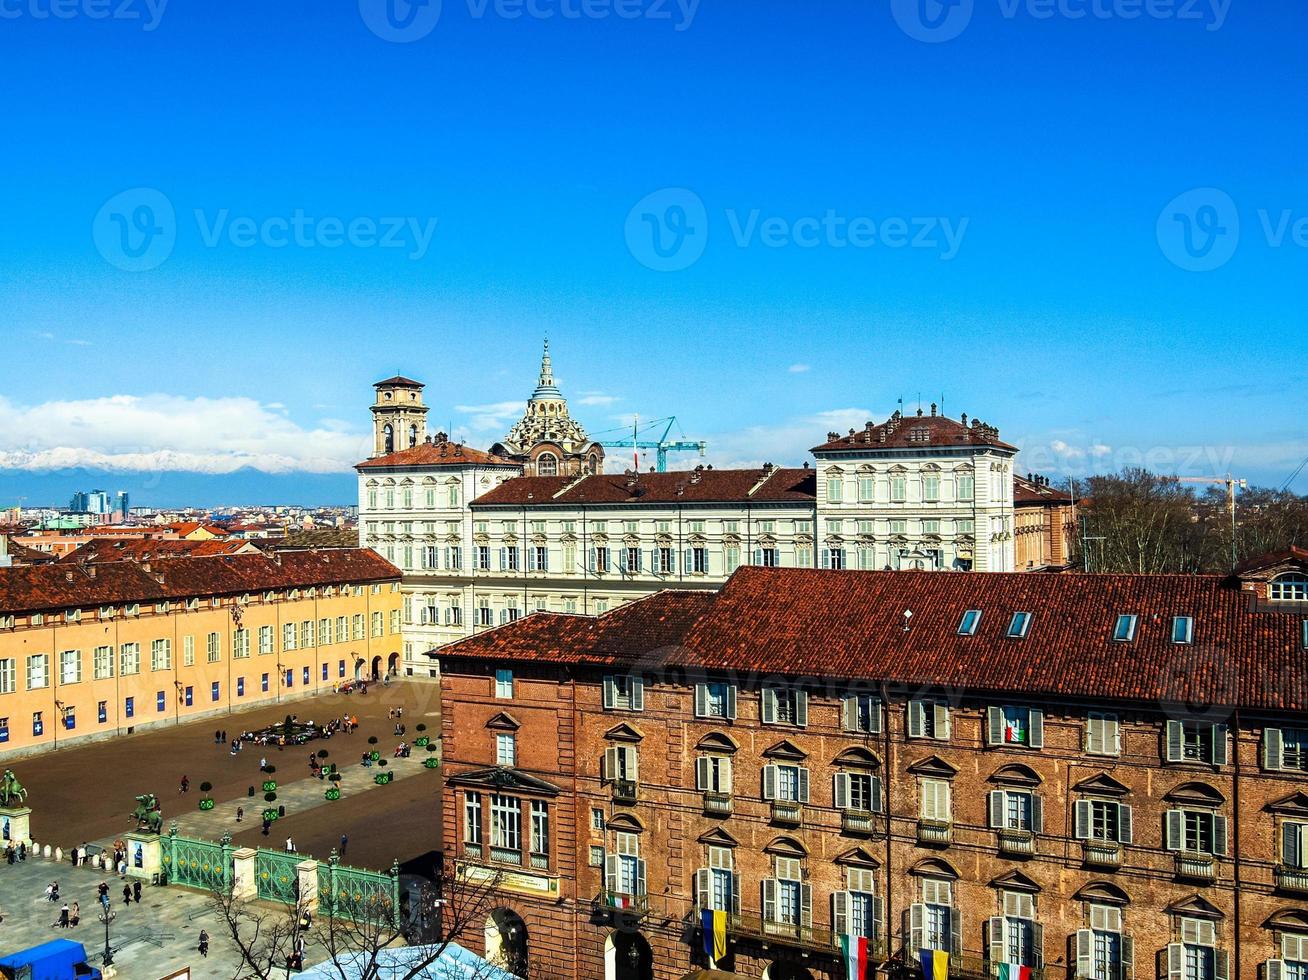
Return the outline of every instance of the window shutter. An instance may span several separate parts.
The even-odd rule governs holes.
[[[912,738],[922,738],[924,733],[924,705],[922,701],[914,700],[909,702],[908,709],[908,735]]]
[[[809,803],[809,770],[804,767],[799,767],[798,774],[799,802],[805,804]]]
[[[731,876],[731,883],[732,891],[729,911],[733,914],[738,916],[740,913],[740,874],[733,872]]]
[[[696,786],[697,791],[703,792],[708,791],[711,787],[711,760],[707,757],[701,756],[695,760]]]
[[[1269,771],[1278,771],[1282,768],[1283,750],[1283,742],[1282,733],[1279,728],[1265,728],[1263,736],[1263,768]]]
[[[619,860],[617,854],[612,854],[605,857],[605,889],[610,893],[617,893],[619,886],[619,873],[618,868]]]
[[[1180,762],[1183,758],[1183,727],[1182,722],[1175,720],[1168,720],[1166,724],[1165,751],[1165,762]]]
[[[842,728],[846,731],[858,731],[858,698],[854,696],[842,698]]]
[[[1223,766],[1227,764],[1228,758],[1228,727],[1223,724],[1215,724],[1211,726],[1212,752],[1211,760],[1214,765]]]
[[[998,964],[1006,961],[1004,934],[1005,919],[997,916],[989,918],[986,928],[986,938],[988,950],[988,957],[991,964]]]
[[[838,772],[833,775],[833,795],[834,805],[837,809],[844,810],[849,808],[849,797],[850,777],[848,773]]]
[[[1104,719],[1105,735],[1105,752],[1115,756],[1121,754],[1121,744],[1120,721],[1115,717]]]
[[[869,734],[882,734],[883,728],[883,706],[880,698],[873,698],[871,701],[869,715]]]
[[[1264,963],[1263,980],[1283,980],[1284,974],[1284,961],[1279,959],[1269,959]]]
[[[987,728],[987,745],[994,746],[1003,744],[1003,716],[1002,709],[996,706],[990,706],[986,708]]]
[[[799,727],[806,727],[808,716],[808,696],[806,691],[800,690],[795,692],[796,702],[796,722]]]
[[[1128,845],[1133,843],[1133,811],[1131,805],[1119,804],[1118,809],[1118,818],[1119,842]]]
[[[1074,836],[1079,840],[1088,840],[1090,836],[1092,813],[1092,805],[1090,800],[1077,800],[1074,805]]]
[[[932,705],[934,714],[935,736],[937,739],[946,740],[950,739],[950,725],[949,710],[947,705],[941,702],[937,702]]]
[[[845,891],[837,891],[832,893],[832,913],[833,931],[837,937],[849,934],[848,917],[849,893]]]
[[[1044,827],[1043,800],[1038,794],[1033,793],[1031,805],[1032,807],[1032,831],[1037,834],[1043,833]]]
[[[1179,810],[1168,810],[1165,819],[1165,849],[1171,851],[1181,851],[1184,835],[1184,813]]]
[[[1223,856],[1227,855],[1227,817],[1215,813],[1212,817],[1212,828],[1213,850],[1214,855]]]
[[[694,703],[694,708],[695,716],[700,718],[708,716],[708,688],[706,684],[700,683],[695,684]]]
[[[963,932],[962,911],[958,908],[951,908],[948,915],[950,926],[950,955],[961,956],[963,952],[963,944],[962,940]]]
[[[638,754],[635,748],[631,747],[623,747],[622,751],[624,751],[628,761],[627,778],[634,782],[639,782],[639,767]]]
[[[1165,958],[1166,980],[1185,980],[1185,946],[1180,943],[1169,943],[1164,954]]]
[[[775,922],[777,918],[777,883],[775,879],[768,878],[762,880],[762,893],[763,919],[767,922]]]
[[[730,757],[724,757],[719,760],[719,791],[730,794],[732,791],[732,761]]]
[[[711,897],[711,873],[709,869],[704,868],[695,870],[694,875],[696,902],[699,909],[707,909],[712,906]]]
[[[1227,950],[1221,949],[1214,950],[1215,980],[1229,980],[1230,971],[1229,968],[1229,954]]]
[[[1076,977],[1081,978],[1093,978],[1093,932],[1088,929],[1079,929],[1075,935],[1075,949]]]
[[[634,676],[630,678],[631,704],[632,711],[643,711],[644,705],[644,682],[642,677]]]
[[[1134,980],[1134,943],[1131,937],[1123,935],[1120,940],[1120,980]]]
[[[910,957],[917,951],[924,948],[925,938],[925,905],[920,903],[914,903],[906,910],[904,918],[904,938],[908,946],[907,952]]]
[[[691,549],[684,549],[683,554],[683,560],[682,569],[683,573],[689,573],[693,571],[693,557]]]
[[[773,764],[768,764],[763,767],[763,800],[768,801],[775,800],[777,792],[777,767]]]
[[[726,715],[728,719],[733,720],[737,719],[737,687],[733,684],[727,686],[726,706]]]
[[[988,794],[989,803],[988,808],[988,823],[991,828],[1000,828],[1004,825],[1005,791],[997,790]]]
[[[776,693],[774,689],[764,687],[761,693],[761,719],[764,724],[772,724],[776,722]]]
[[[625,572],[628,571],[628,552],[626,548],[619,548],[619,566],[621,570]]]
[[[874,895],[871,900],[872,902],[872,935],[868,937],[871,940],[877,940],[883,935],[883,928],[882,924],[885,919],[885,905],[884,898],[878,895]]]
[[[1032,748],[1043,748],[1043,711],[1039,709],[1030,709],[1029,716],[1028,745]]]
[[[1286,822],[1281,825],[1282,834],[1281,841],[1281,862],[1290,867],[1299,867],[1301,835],[1301,827],[1295,824]]]
[[[801,923],[804,927],[811,928],[812,924],[813,911],[812,906],[812,885],[807,883],[802,883],[800,888],[801,894]],[[1219,980],[1227,980],[1227,977],[1219,977]]]
[[[824,569],[830,569],[830,550],[824,547],[821,551],[821,567]]]
[[[595,548],[591,548],[589,551],[588,560],[588,570],[592,573],[596,572],[597,568],[597,557]]]
[[[603,758],[603,763],[601,777],[602,782],[610,781],[617,778],[618,770],[618,755],[619,749],[616,747],[610,747],[605,750]]]
[[[755,548],[753,552],[753,560],[752,564],[756,566],[762,566],[762,548]]]
[[[1089,717],[1086,723],[1086,753],[1091,754],[1104,754],[1106,750],[1105,735],[1106,722],[1103,718]]]
[[[1044,956],[1043,925],[1040,923],[1032,923],[1032,951],[1033,969],[1042,969],[1044,965]]]
[[[881,776],[871,776],[871,806],[872,812],[879,813],[882,811],[882,787]]]

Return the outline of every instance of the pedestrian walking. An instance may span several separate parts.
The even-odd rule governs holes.
[[[264,818],[262,825],[262,836],[268,836],[271,824],[271,820]]]
[[[70,909],[68,903],[65,902],[60,910],[58,924],[59,928],[68,929],[70,920]]]
[[[53,901],[55,886],[54,882],[50,882],[45,888],[44,893],[47,901]]]
[[[80,906],[78,902],[74,901],[71,908],[70,917],[71,926],[75,927],[79,925],[80,921]]]
[[[243,816],[244,811],[242,806],[238,806],[236,813],[236,822],[242,822]]]
[[[340,855],[344,858],[348,843],[348,835],[343,833],[340,838]]]
[[[215,744],[221,744],[221,732],[217,729],[214,734],[214,740]]]
[[[140,881],[136,879],[133,883],[132,891],[133,895],[133,900],[139,905],[141,901],[141,895],[142,887]]]
[[[286,852],[295,852],[295,846],[292,838],[288,836],[285,843],[285,848]]]
[[[123,887],[123,900],[125,906],[130,906],[132,899],[132,890],[130,884],[125,884]]]
[[[79,854],[77,846],[71,849],[71,861],[72,865],[76,867],[78,864],[78,856]]]
[[[227,741],[227,734],[226,730],[221,730],[221,736],[220,741],[224,743]]]
[[[189,789],[189,778],[187,775],[183,775],[180,781],[179,794],[186,794]]]
[[[209,935],[205,929],[201,929],[198,942],[198,950],[203,957],[207,957],[209,946]]]

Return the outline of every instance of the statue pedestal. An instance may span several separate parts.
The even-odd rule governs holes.
[[[127,845],[127,877],[153,881],[162,869],[162,848],[159,834],[136,831],[123,835]]]
[[[257,882],[255,876],[256,848],[237,848],[233,853],[233,898],[244,901],[254,901],[257,897]]]
[[[26,807],[0,807],[0,846],[12,844],[16,847],[21,843],[27,844],[30,848],[32,841],[30,834],[30,817],[32,810]]]

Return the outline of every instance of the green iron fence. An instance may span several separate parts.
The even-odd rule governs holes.
[[[230,835],[224,834],[221,843],[179,836],[175,825],[170,828],[168,835],[161,839],[161,861],[163,878],[167,883],[211,891],[226,892],[232,885],[232,848]]]
[[[298,875],[297,866],[303,858],[298,853],[257,849],[255,859],[256,894],[259,899],[294,905],[298,899]]]
[[[387,873],[342,866],[334,849],[327,862],[320,862],[318,866],[318,893],[319,911],[334,918],[358,921],[383,922],[396,926],[399,921],[399,868],[395,863]]]

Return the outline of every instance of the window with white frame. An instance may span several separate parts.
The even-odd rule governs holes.
[[[842,726],[845,731],[873,734],[880,734],[882,730],[882,704],[880,698],[873,694],[851,694],[842,698]]]
[[[951,784],[947,780],[925,777],[919,780],[920,810],[920,819],[935,823],[952,823]]]
[[[1286,820],[1281,824],[1279,854],[1281,864],[1287,868],[1299,870],[1308,869],[1308,823],[1300,821]]]
[[[880,777],[868,772],[856,770],[833,773],[833,802],[837,809],[859,813],[877,813],[881,812],[882,790]]]
[[[217,662],[221,659],[220,634],[216,632],[210,632],[207,636],[206,649],[208,662],[212,663]],[[294,624],[286,624],[290,627],[291,635],[294,636]]]
[[[839,476],[829,476],[826,481],[826,499],[828,503],[841,503],[843,494],[843,478]]]
[[[1119,718],[1115,714],[1092,712],[1088,714],[1086,724],[1085,751],[1090,755],[1118,756],[1121,752],[1121,735]]]
[[[273,627],[269,625],[259,626],[258,635],[258,650],[261,655],[270,654],[274,652],[274,642]]]
[[[1217,948],[1215,925],[1212,921],[1189,917],[1180,917],[1177,930],[1180,941],[1168,944],[1166,952],[1166,980],[1225,980],[1229,975],[1229,965],[1227,952]]]
[[[497,699],[512,699],[514,695],[514,678],[512,669],[502,668],[495,670],[494,695]]]
[[[603,678],[602,691],[604,710],[619,710],[642,711],[644,707],[644,682],[640,676],[621,674],[619,675],[607,675]]]
[[[16,692],[16,658],[0,658],[0,694],[10,694]]]
[[[481,792],[467,791],[465,795],[464,818],[464,842],[473,845],[480,845],[482,841],[482,824],[483,804]]]
[[[1308,729],[1275,728],[1269,727],[1264,729],[1263,746],[1264,768],[1271,771],[1308,772]]]
[[[1270,601],[1285,602],[1308,602],[1308,576],[1300,573],[1288,573],[1276,577],[1268,584],[1268,597]]]
[[[965,611],[959,625],[957,632],[959,636],[971,636],[975,635],[982,617],[982,611],[975,609]]]
[[[1029,630],[1032,618],[1032,613],[1025,611],[1018,611],[1013,613],[1007,631],[1008,638],[1018,639],[1025,638]]]
[[[635,833],[618,831],[614,835],[614,851],[606,855],[606,889],[613,895],[632,897],[638,897],[646,895],[646,862],[640,857],[639,836]]]
[[[533,800],[530,804],[531,828],[530,850],[531,854],[542,857],[548,857],[550,837],[548,803],[542,800]]]
[[[1133,970],[1133,945],[1129,937],[1122,935],[1122,909],[1116,906],[1097,903],[1088,903],[1087,914],[1088,928],[1079,929],[1074,938],[1075,962],[1075,976],[1080,980],[1130,980]]]
[[[1279,961],[1275,959],[1267,961],[1264,972],[1264,980],[1308,980],[1308,934],[1285,932],[1281,934],[1280,954]]]
[[[233,632],[232,641],[232,655],[233,659],[247,659],[250,655],[250,634],[248,629],[242,628],[238,628]]]
[[[1172,763],[1197,763],[1221,766],[1227,764],[1228,730],[1226,725],[1197,721],[1172,719],[1165,723],[1165,761]]]
[[[989,826],[994,829],[1038,833],[1043,829],[1042,801],[1039,796],[1027,790],[996,790],[989,793],[988,806]]]
[[[950,714],[948,705],[942,701],[933,699],[915,699],[909,701],[907,712],[907,732],[909,738],[922,738],[944,741],[950,738]]]
[[[111,678],[114,674],[114,648],[110,646],[97,646],[93,651],[93,675],[96,680]]]
[[[1138,618],[1135,614],[1119,614],[1116,620],[1114,628],[1113,639],[1119,642],[1132,642],[1135,636]]]
[[[833,930],[837,936],[847,935],[867,938],[874,941],[880,936],[880,923],[883,916],[881,899],[876,895],[873,870],[867,868],[845,867],[845,890],[832,893],[833,910],[832,914]]]
[[[282,628],[283,635],[282,640],[282,645],[283,651],[292,651],[296,649],[296,631],[295,624],[291,623],[285,623]]]
[[[504,851],[521,852],[522,847],[521,826],[522,808],[520,799],[494,793],[491,797],[491,847]]]
[[[123,676],[138,674],[140,670],[140,643],[127,643],[120,646],[119,657],[119,673]]]
[[[1227,819],[1214,811],[1184,808],[1167,810],[1165,822],[1165,847],[1169,851],[1208,856],[1224,856],[1227,852]]]
[[[1030,893],[1006,890],[1001,892],[1002,915],[991,917],[987,924],[988,955],[991,964],[1005,964],[1038,968],[1043,965],[1043,942],[1042,927],[1035,921],[1034,898]]]
[[[1030,748],[1043,748],[1043,710],[1016,706],[989,706],[987,710],[987,744],[994,746],[1022,746]]]
[[[925,877],[921,881],[921,901],[911,904],[907,916],[907,938],[911,949],[941,950],[956,954],[961,953],[961,913],[952,906],[952,881],[945,879]]]
[[[739,877],[734,870],[734,857],[732,849],[724,846],[707,845],[707,867],[698,869],[695,873],[696,903],[700,909],[712,909],[734,914],[739,913]]]
[[[695,716],[701,718],[736,719],[737,693],[735,685],[720,681],[699,683],[695,684]]]
[[[786,687],[764,687],[761,692],[761,719],[764,724],[776,724],[803,727],[807,725],[807,693],[803,690]]]
[[[890,501],[896,503],[901,503],[906,501],[907,497],[907,480],[905,476],[901,474],[895,474],[890,477]]]
[[[637,783],[639,779],[639,767],[637,751],[634,746],[622,745],[606,747],[602,761],[602,779],[607,782],[622,782]]]
[[[798,858],[776,855],[773,859],[773,878],[763,879],[763,919],[768,922],[797,927],[811,924],[812,900],[812,886],[803,881],[802,863]]]
[[[1133,840],[1133,819],[1131,806],[1116,801],[1100,799],[1082,799],[1074,802],[1074,834],[1077,839],[1101,843],[1120,844],[1130,844]]]
[[[82,674],[81,659],[81,650],[67,650],[60,653],[60,684],[65,685],[80,682]]]
[[[151,667],[152,671],[170,670],[172,666],[171,645],[171,640],[164,638],[152,640],[151,649]]]
[[[696,791],[726,796],[732,795],[732,761],[729,756],[712,754],[698,756],[695,763]]]
[[[809,770],[805,767],[788,763],[786,764],[768,764],[763,767],[763,796],[765,800],[798,803],[809,803]]]
[[[875,502],[875,477],[870,474],[861,474],[858,478],[858,485],[859,501],[863,503]]]
[[[516,737],[510,733],[497,733],[496,738],[496,765],[501,766],[511,767],[516,765]]]

